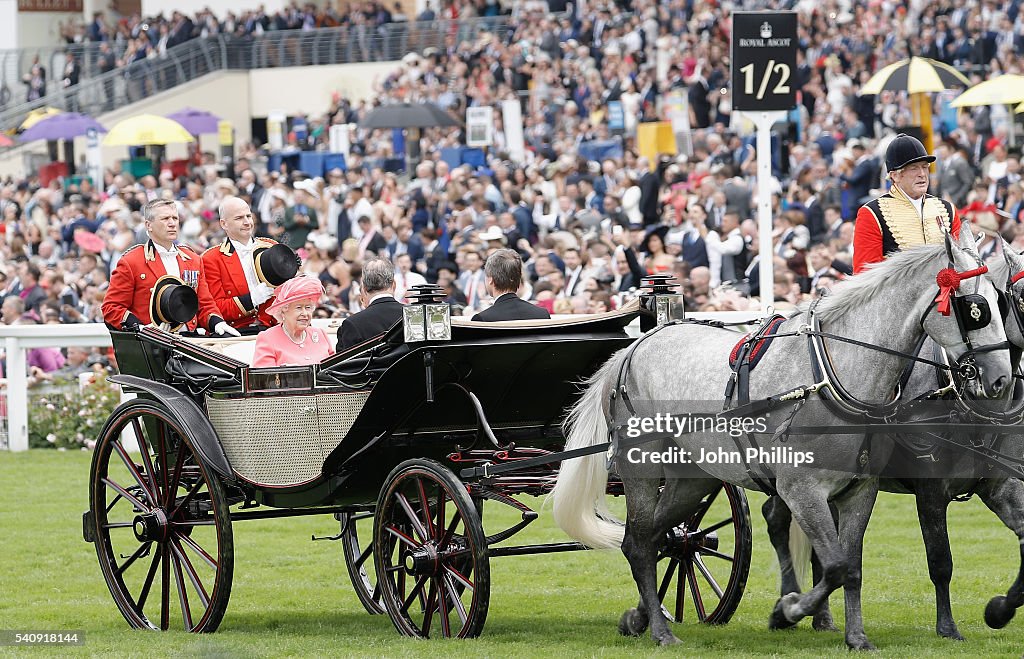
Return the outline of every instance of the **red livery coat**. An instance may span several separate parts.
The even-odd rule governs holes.
[[[257,307],[252,304],[249,288],[238,253],[229,239],[225,238],[222,244],[208,249],[202,256],[208,286],[220,315],[235,328],[248,327],[256,318],[267,328],[277,323],[265,310],[273,301],[273,297]],[[255,238],[257,246],[269,246],[277,242],[266,238]]]
[[[110,278],[109,285],[102,306],[104,320],[108,325],[120,329],[131,313],[143,324],[152,323],[149,311],[151,294],[156,281],[167,273],[152,241],[131,248],[123,254]],[[188,322],[184,328],[192,332],[200,325],[212,332],[214,326],[222,320],[207,286],[201,256],[188,246],[177,245],[177,258],[182,280],[195,287],[199,302],[199,310],[197,317]]]

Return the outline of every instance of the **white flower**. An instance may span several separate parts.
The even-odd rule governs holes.
[[[96,442],[90,439],[85,441],[85,448],[89,450],[93,450],[95,448]]]
[[[46,407],[46,409],[50,411],[54,411],[56,409],[54,405],[52,404],[47,404]]]
[[[55,434],[51,433],[46,436],[46,440],[51,444],[56,442],[57,441],[57,437]]]

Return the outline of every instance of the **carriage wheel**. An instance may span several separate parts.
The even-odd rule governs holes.
[[[683,622],[685,608],[702,624],[725,624],[730,620],[741,600],[750,566],[751,546],[751,528],[747,500],[741,488],[726,484],[705,498],[698,510],[688,522],[670,531],[659,555],[659,595],[662,602],[662,611],[666,618],[675,622]]]
[[[482,632],[489,605],[489,563],[485,537],[479,515],[464,485],[444,466],[432,460],[416,459],[403,462],[390,473],[378,500],[374,528],[374,558],[383,603],[396,628],[404,635],[418,637],[476,637]]]
[[[354,513],[341,513],[339,517],[342,531],[342,544],[347,570],[356,595],[368,613],[375,615],[386,613],[382,603],[373,557],[373,512],[356,512]]]
[[[181,628],[191,632],[213,632],[224,616],[229,598],[233,571],[233,538],[227,502],[219,480],[199,460],[184,431],[161,404],[140,398],[118,407],[107,421],[96,444],[91,470],[89,519],[102,573],[118,608],[133,628],[167,630],[181,622]],[[130,452],[125,440],[135,440],[140,452]]]

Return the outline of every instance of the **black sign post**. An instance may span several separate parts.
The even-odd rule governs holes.
[[[797,16],[795,12],[735,12],[733,16],[732,65],[731,80],[732,84],[733,108],[745,111],[788,111],[796,105],[796,89],[795,84],[797,41]]]
[[[797,17],[795,12],[734,12],[732,39],[732,106],[755,124],[757,131],[756,140],[759,253],[766,256],[772,253],[772,237],[773,227],[769,183],[771,175],[771,128],[774,123],[784,120],[787,112],[796,105],[796,87]],[[760,292],[762,308],[767,315],[773,303],[774,274],[773,262],[770,258],[761,260],[759,271]]]

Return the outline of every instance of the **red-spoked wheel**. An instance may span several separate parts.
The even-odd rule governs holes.
[[[138,398],[116,408],[99,435],[93,458],[90,479],[90,508],[85,521],[85,535],[94,542],[104,579],[121,613],[133,628],[166,630],[173,627],[192,632],[213,632],[222,620],[229,600],[233,571],[233,539],[227,500],[217,476],[199,460],[186,432],[161,403]]]
[[[374,557],[382,601],[395,626],[402,635],[416,637],[476,637],[482,632],[488,610],[490,578],[486,539],[478,512],[465,487],[450,470],[434,460],[416,459],[403,462],[390,473],[378,499],[374,529]]]

